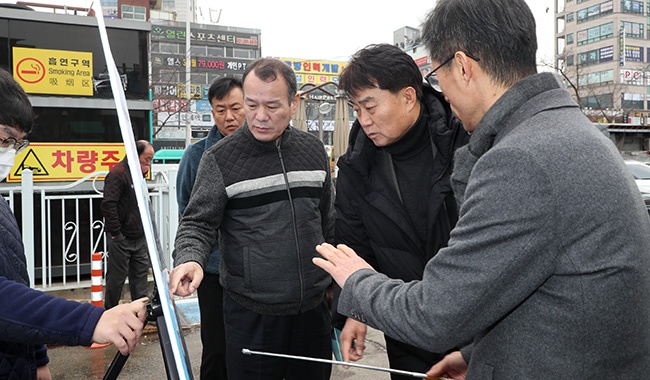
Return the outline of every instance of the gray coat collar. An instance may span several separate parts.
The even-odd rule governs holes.
[[[484,154],[500,139],[521,123],[539,112],[553,108],[578,107],[566,90],[559,77],[552,73],[540,73],[522,79],[504,93],[487,112],[471,136],[469,143],[456,151],[454,158],[454,166],[451,178],[454,192],[459,208],[463,204],[465,197],[465,190],[473,168],[480,157]]]

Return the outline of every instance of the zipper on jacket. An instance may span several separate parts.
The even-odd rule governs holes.
[[[292,223],[297,256],[298,270],[300,286],[300,302],[302,306],[304,299],[304,280],[302,270],[301,254],[299,240],[299,236],[297,228],[297,224],[295,208],[292,197],[290,189],[290,184],[287,173],[282,156],[281,143],[282,136],[276,142],[276,146],[286,186],[289,202],[292,218]]]

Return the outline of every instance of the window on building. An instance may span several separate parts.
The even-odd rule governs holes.
[[[159,45],[159,52],[161,53],[178,54],[179,52],[179,45],[177,44],[168,43],[160,42]]]
[[[566,62],[567,66],[573,66],[574,64],[574,55],[568,55],[566,58]]]
[[[613,108],[613,94],[609,93],[610,94],[604,94],[593,96],[589,96],[581,98],[583,107],[589,107],[598,109]]]
[[[193,56],[205,56],[206,54],[206,46],[196,46],[192,45],[190,49]]]
[[[612,38],[614,35],[614,31],[613,22],[609,23],[587,29],[582,30],[577,32],[577,45],[582,45],[599,41],[609,38]]]
[[[163,69],[159,70],[159,77],[157,78],[151,78],[154,82],[175,84],[180,83],[180,71],[179,69],[175,69],[171,70],[170,70]]]
[[[640,23],[638,23],[622,21],[621,24],[623,27],[625,32],[625,36],[627,37],[634,38],[639,38],[643,39],[644,37],[644,25]]]
[[[206,73],[195,73],[197,74],[192,74],[191,81],[191,82],[194,86],[196,84],[205,85],[209,84],[208,79],[208,74]]]
[[[574,13],[572,12],[568,13],[567,13],[565,17],[567,23],[575,21],[574,20]]]
[[[588,51],[577,54],[578,65],[585,66],[593,65],[605,62],[613,61],[614,51],[614,46],[610,45],[602,48]]]
[[[570,34],[567,34],[566,39],[566,43],[569,44],[573,44],[574,40],[574,36],[571,32]]]
[[[122,5],[121,11],[121,15],[122,19],[130,19],[146,21],[146,9],[145,7],[130,5]]]
[[[566,25],[565,18],[563,17],[558,17],[556,20],[556,28],[558,33],[563,33],[565,29]]]
[[[35,128],[29,135],[29,140],[33,142],[64,143],[76,142],[93,143],[122,142],[118,119],[118,112],[113,109],[75,108],[67,107],[34,107],[34,112],[42,123],[47,120],[47,128]],[[129,117],[134,135],[140,138],[148,139],[150,135],[149,120],[149,112],[140,110],[129,110]]]
[[[93,70],[93,79],[89,84],[93,87],[93,92],[84,96],[102,98],[113,97],[106,80],[106,65],[96,26],[26,20],[20,19],[1,19],[0,24],[0,55],[0,67],[9,70],[14,66],[10,61],[12,57],[9,53],[12,46],[30,47],[67,50],[73,52],[85,52],[92,53],[92,62],[89,62]],[[122,77],[127,99],[148,99],[148,51],[147,32],[143,30],[135,30],[109,27],[107,29],[108,36],[112,46],[119,49],[118,69]]]
[[[621,0],[621,10],[623,13],[644,15],[644,5],[642,1],[628,0]]]
[[[249,59],[254,58],[255,53],[253,50],[245,49],[233,48],[233,57],[236,58],[240,58]]]
[[[214,73],[208,73],[208,83],[211,84],[217,79],[221,77],[221,75]]]
[[[626,109],[644,109],[645,103],[645,94],[623,93],[622,95],[621,108]]]
[[[586,8],[581,9],[576,12],[577,23],[585,22],[613,13],[613,0],[611,0],[602,3],[590,6]]]
[[[591,73],[583,74],[578,76],[578,85],[581,87],[592,85],[598,85],[608,83],[612,83],[614,80],[614,70],[602,70],[604,71],[599,71]]]
[[[210,57],[223,57],[225,56],[224,47],[212,47],[208,46],[207,49],[207,56]]]

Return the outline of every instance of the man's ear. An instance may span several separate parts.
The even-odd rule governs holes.
[[[409,86],[402,90],[402,98],[405,104],[412,108],[417,101],[417,93],[416,91],[413,87]]]
[[[290,105],[292,116],[297,110],[298,105],[300,98],[300,94],[297,93],[292,100]]]
[[[465,83],[469,82],[469,81],[475,73],[474,72],[474,66],[473,66],[476,62],[472,59],[467,56],[464,52],[458,51],[453,61],[459,68],[461,72],[462,77]]]

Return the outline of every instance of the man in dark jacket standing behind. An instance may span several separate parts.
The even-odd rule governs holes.
[[[182,216],[189,201],[194,185],[198,168],[202,155],[219,141],[233,132],[243,124],[245,119],[245,113],[243,107],[243,94],[241,81],[235,78],[222,77],[214,81],[208,92],[208,97],[212,110],[214,125],[210,130],[208,136],[190,145],[184,153],[179,165],[177,181],[177,198],[179,210]],[[213,248],[204,271],[204,278],[199,289],[197,290],[201,322],[201,340],[203,348],[201,361],[200,378],[206,380],[227,380],[225,352],[225,335],[223,317],[223,288],[219,281],[220,250],[218,242]]]
[[[336,198],[336,240],[351,247],[378,271],[392,278],[408,281],[421,279],[426,264],[447,242],[458,215],[450,183],[453,154],[456,148],[465,143],[467,135],[441,95],[428,86],[423,85],[422,75],[412,58],[394,45],[380,44],[366,47],[355,54],[340,77],[340,86],[348,95],[358,116],[352,128],[348,151],[339,159]],[[391,368],[420,372],[425,372],[443,357],[443,353],[432,353],[385,336]],[[346,360],[359,360],[363,355],[366,325],[348,318],[341,336],[343,355]],[[392,374],[392,380],[411,378],[401,375]]]
[[[149,256],[139,211],[126,157],[111,169],[105,180],[104,191],[104,197],[101,204],[102,213],[105,219],[105,229],[110,236],[106,278],[105,308],[109,309],[117,305],[120,301],[126,277],[129,277],[129,288],[132,300],[147,296],[147,279],[149,267]],[[154,153],[154,147],[146,140],[137,140],[136,145],[141,170],[144,176],[149,171]]]

